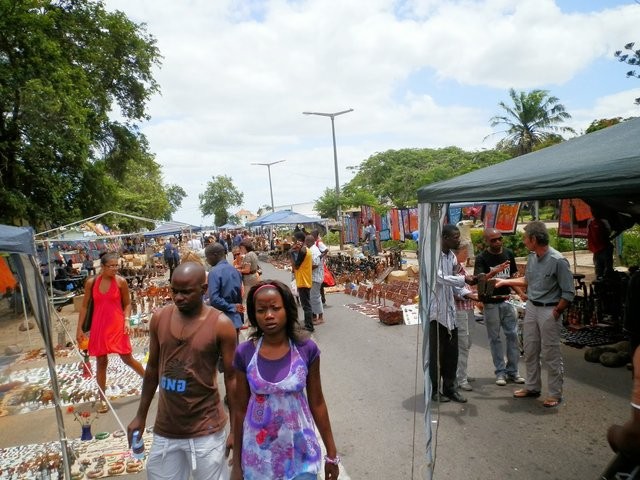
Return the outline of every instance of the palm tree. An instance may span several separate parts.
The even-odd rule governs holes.
[[[509,94],[513,103],[512,107],[501,101],[498,105],[505,110],[507,114],[491,117],[490,122],[492,127],[500,125],[507,126],[506,130],[496,133],[506,133],[506,137],[498,143],[498,148],[514,151],[515,156],[527,154],[534,150],[535,146],[544,142],[552,141],[554,137],[559,141],[564,140],[556,132],[569,133],[576,133],[571,127],[558,126],[572,116],[566,112],[564,107],[556,96],[550,96],[547,90],[534,90],[530,92],[517,92],[511,87]]]

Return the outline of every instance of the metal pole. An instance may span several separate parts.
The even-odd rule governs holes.
[[[270,190],[270,195],[272,210],[272,214],[274,211],[274,203],[272,186],[272,182],[270,170],[271,164],[267,164],[268,169],[268,173]]]
[[[268,167],[268,172],[270,192],[271,205],[272,209],[272,214],[275,209],[273,196],[272,183],[271,175],[270,171],[270,167],[275,164],[284,162],[286,160],[280,160],[275,162],[267,163],[252,163],[252,165],[260,165]],[[273,230],[273,226],[270,226],[270,248],[273,249],[274,237]]]
[[[337,153],[335,131],[335,127],[334,122],[335,114],[330,116],[331,121],[332,133],[333,147],[334,159],[335,181],[335,189],[337,204],[337,215],[340,228],[339,238],[340,250],[343,250],[344,242],[344,225],[341,208],[340,197],[339,172],[338,170]]]
[[[312,115],[325,116],[331,119],[334,160],[335,177],[336,187],[335,187],[337,206],[337,221],[339,222],[340,230],[339,236],[340,250],[342,250],[344,245],[344,221],[342,213],[340,198],[339,173],[338,169],[337,154],[335,131],[334,118],[339,115],[352,112],[352,108],[347,110],[333,113],[313,112],[302,112],[306,115]]]

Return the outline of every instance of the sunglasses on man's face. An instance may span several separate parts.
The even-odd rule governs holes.
[[[499,237],[491,238],[490,241],[492,243],[499,241],[502,241],[503,239],[503,237],[501,236]]]

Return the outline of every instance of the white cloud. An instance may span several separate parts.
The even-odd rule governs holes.
[[[153,121],[142,127],[168,182],[182,185],[190,193],[176,219],[200,223],[196,198],[212,175],[229,175],[245,196],[245,207],[253,210],[270,202],[267,168],[249,165],[254,162],[288,161],[272,168],[275,204],[312,201],[334,185],[331,125],[328,118],[302,116],[302,110],[332,112],[354,107],[354,112],[335,118],[341,184],[352,178],[345,166],[358,164],[371,155],[391,148],[459,146],[468,149],[492,147],[493,141],[482,141],[491,131],[487,121],[496,112],[498,101],[507,99],[506,88],[528,89],[557,84],[567,84],[599,58],[612,58],[612,52],[635,38],[640,20],[640,6],[621,0],[617,8],[585,13],[564,13],[552,0],[407,0],[403,2],[391,0],[224,1],[106,0],[107,8],[124,10],[134,21],[148,23],[148,31],[156,37],[164,59],[156,77],[163,92],[148,105]],[[612,90],[602,99],[592,98],[590,104],[573,106],[574,123],[581,130],[595,118],[630,115],[637,93]],[[495,88],[495,100],[457,102],[403,86],[415,72],[423,72],[435,82],[453,89],[477,86]],[[496,108],[487,110],[487,102]]]

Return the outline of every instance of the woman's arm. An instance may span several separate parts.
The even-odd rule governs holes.
[[[131,314],[131,301],[130,294],[127,282],[124,278],[118,275],[116,278],[117,283],[120,290],[121,300],[124,315],[125,323]]]
[[[235,386],[233,394],[231,398],[234,408],[233,434],[234,438],[233,449],[233,464],[231,476],[231,480],[242,480],[243,476],[242,471],[241,461],[243,438],[243,425],[250,396],[249,386],[245,372],[235,369]]]
[[[613,425],[608,429],[607,438],[612,449],[616,452],[621,452],[632,459],[636,459],[640,458],[640,347],[636,347],[633,358],[633,387],[631,399],[631,417],[623,426]]]
[[[337,459],[337,451],[333,436],[327,407],[322,390],[320,372],[320,359],[318,356],[310,366],[308,371],[306,388],[310,409],[319,432],[326,449],[328,458]],[[332,480],[338,478],[339,469],[337,463],[333,463],[325,462],[325,479]]]

